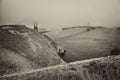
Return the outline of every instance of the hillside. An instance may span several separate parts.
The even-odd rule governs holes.
[[[86,30],[88,29],[86,28],[71,28],[63,30],[50,32],[46,33],[46,34],[61,46],[62,46],[68,50],[69,51],[68,55],[66,52],[66,54],[63,59],[65,60],[63,61],[70,62],[82,60],[94,58],[101,57],[108,55],[110,55],[112,50],[117,49],[119,49],[120,51],[120,35],[119,37],[120,31],[118,27],[118,29],[114,28],[99,27],[95,27],[95,29]]]
[[[110,57],[104,57],[92,59],[86,60],[70,63],[68,64],[55,66],[43,68],[42,69],[38,69],[22,73],[18,73],[7,75],[2,76],[1,75],[0,80],[119,80],[120,78],[120,56],[112,56]]]
[[[50,42],[45,36],[46,35],[41,34],[38,32],[34,30],[30,29],[23,25],[3,25],[1,26],[0,27],[0,75],[10,74],[16,72],[28,71],[29,70],[41,68],[49,66],[61,64],[65,63],[58,55],[56,52],[55,48],[51,47]]]

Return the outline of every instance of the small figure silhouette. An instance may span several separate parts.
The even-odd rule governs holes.
[[[34,30],[38,31],[38,27],[37,23],[34,23]]]

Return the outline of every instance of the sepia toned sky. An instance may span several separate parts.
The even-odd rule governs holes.
[[[89,23],[90,25],[97,26],[106,26],[111,27],[116,26],[120,26],[120,0],[1,0],[0,5],[0,23],[3,24],[33,24],[33,22],[36,22],[43,27],[43,26],[48,27],[53,27],[51,28],[58,27],[66,27],[73,26],[86,25]]]

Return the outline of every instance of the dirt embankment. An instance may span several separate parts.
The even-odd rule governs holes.
[[[110,57],[105,57],[93,59],[81,61],[71,63],[63,65],[61,65],[39,69],[27,72],[22,73],[18,73],[9,75],[5,75],[1,77],[0,76],[0,80],[119,80],[120,78],[120,56],[112,56]]]

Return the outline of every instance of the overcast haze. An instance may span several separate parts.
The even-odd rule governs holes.
[[[2,1],[0,7],[0,16],[2,16],[2,18],[0,17],[1,24],[22,24],[31,24],[35,21],[43,27],[62,27],[75,26],[82,25],[86,25],[89,23],[91,24],[89,25],[107,26],[109,27],[114,26],[120,26],[120,0],[0,0]]]

